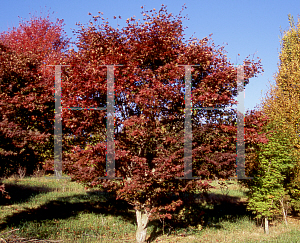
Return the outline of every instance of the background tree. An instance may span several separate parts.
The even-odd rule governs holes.
[[[271,86],[269,91],[263,100],[260,108],[263,113],[268,116],[273,124],[276,124],[276,129],[283,139],[287,137],[292,144],[292,149],[288,148],[286,149],[294,156],[292,157],[298,162],[294,164],[293,168],[289,170],[285,176],[285,187],[291,199],[292,211],[295,213],[300,210],[300,205],[299,201],[300,195],[300,186],[299,182],[300,174],[300,152],[300,131],[299,127],[300,121],[300,59],[299,53],[300,53],[300,20],[296,26],[291,15],[289,15],[290,29],[284,32],[281,41],[281,51],[279,56],[280,62],[278,67],[278,71],[275,77],[276,84]]]
[[[53,83],[54,72],[50,68],[46,68],[45,64],[60,64],[63,59],[63,52],[66,50],[68,41],[64,36],[62,29],[62,21],[51,22],[48,14],[47,18],[34,17],[30,20],[25,22],[20,22],[19,27],[7,31],[0,34],[0,141],[0,145],[1,175],[16,173],[20,166],[27,168],[27,174],[31,174],[42,162],[53,157],[54,102],[53,95],[54,90]]]
[[[293,146],[289,136],[284,136],[277,131],[277,124],[270,123],[264,127],[266,127],[268,131],[273,130],[272,134],[268,134],[269,143],[265,144],[259,144],[260,150],[259,148],[258,156],[259,163],[257,167],[257,173],[254,175],[254,179],[250,182],[251,184],[249,196],[249,200],[248,209],[252,210],[256,214],[258,219],[264,219],[265,231],[268,235],[269,231],[269,226],[268,228],[270,218],[279,214],[281,212],[287,225],[286,214],[287,209],[286,206],[288,198],[288,194],[286,182],[290,173],[293,169],[297,161],[295,159],[292,152]]]

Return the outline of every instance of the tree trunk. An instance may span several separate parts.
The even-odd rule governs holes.
[[[269,218],[265,217],[264,229],[266,234],[269,234],[269,224],[268,219]]]
[[[284,204],[283,197],[280,201],[282,207],[283,217],[284,220],[286,225],[288,225],[286,211],[284,207]]]
[[[149,217],[146,211],[142,210],[136,210],[137,225],[136,238],[136,239],[138,243],[142,243],[146,242],[146,238],[147,230],[148,221]]]

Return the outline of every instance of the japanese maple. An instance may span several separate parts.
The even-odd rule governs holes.
[[[114,192],[118,199],[123,199],[133,206],[136,212],[138,226],[136,238],[138,242],[145,242],[148,222],[156,218],[171,217],[171,212],[182,204],[183,200],[180,196],[184,193],[191,194],[209,190],[208,179],[216,177],[227,178],[235,175],[236,151],[235,147],[236,131],[235,118],[225,118],[225,116],[232,117],[233,111],[215,111],[215,119],[208,111],[196,110],[192,120],[193,134],[193,175],[202,179],[185,180],[175,178],[184,176],[184,143],[185,69],[181,65],[200,65],[192,68],[192,107],[227,107],[236,104],[234,98],[237,94],[236,82],[237,76],[236,68],[227,60],[223,47],[217,48],[208,37],[199,40],[194,38],[184,41],[181,12],[178,17],[168,13],[165,6],[158,10],[142,11],[143,21],[136,20],[135,16],[126,21],[127,25],[121,29],[113,29],[107,21],[100,25],[96,25],[102,16],[94,16],[88,27],[81,25],[78,34],[77,51],[70,51],[67,63],[71,67],[65,67],[62,100],[63,107],[102,107],[106,105],[107,74],[107,65],[123,64],[114,68],[115,110],[115,148],[116,176],[123,179],[106,180],[98,177],[105,177],[106,147],[105,137],[106,131],[105,123],[107,116],[105,111],[93,110],[79,111],[63,110],[63,130],[78,137],[72,141],[74,153],[64,152],[63,168],[73,179],[92,187],[100,186]],[[247,58],[249,64],[245,66],[245,85],[249,83],[249,79],[262,71],[260,62],[251,61]],[[265,142],[263,137],[252,135],[251,139],[247,138],[247,143]],[[206,117],[206,123],[202,123],[202,117]],[[89,134],[95,135],[90,139]],[[85,138],[89,145],[85,145]]]

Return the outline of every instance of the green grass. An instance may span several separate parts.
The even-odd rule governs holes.
[[[2,205],[0,209],[1,224],[0,225],[2,231],[8,231],[14,228],[18,228],[17,235],[27,238],[33,237],[43,239],[61,239],[64,241],[87,242],[99,242],[99,239],[104,238],[103,242],[109,242],[116,238],[122,239],[128,237],[128,232],[134,232],[136,226],[131,222],[135,219],[127,220],[128,214],[124,215],[124,210],[116,210],[114,206],[107,203],[107,198],[100,194],[93,193],[86,191],[82,185],[72,182],[33,178],[25,178],[16,182],[7,180],[3,181],[12,198],[12,204],[7,200],[6,205]]]
[[[248,189],[238,184],[236,180],[232,180],[224,181],[215,180],[210,183],[210,184],[216,188],[211,190],[211,192],[222,195],[226,195],[234,197],[246,197],[246,192],[248,192]],[[219,185],[221,184],[225,185],[223,186]]]
[[[136,221],[134,210],[123,202],[115,200],[99,190],[85,190],[84,186],[69,180],[60,180],[40,178],[31,178],[17,179],[11,178],[2,181],[11,196],[11,200],[2,199],[0,210],[0,238],[18,237],[40,239],[64,242],[135,242]],[[211,184],[218,187],[211,192],[208,198],[200,198],[194,206],[174,213],[180,216],[180,220],[153,221],[149,225],[147,235],[151,242],[264,242],[300,242],[300,233],[299,224],[291,224],[287,227],[281,223],[270,227],[270,235],[265,235],[262,228],[257,226],[253,216],[246,209],[245,200],[247,190],[238,185],[236,181],[227,181],[227,190],[221,189],[216,180]]]

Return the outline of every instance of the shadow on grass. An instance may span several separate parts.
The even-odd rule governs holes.
[[[191,227],[197,227],[200,223],[203,227],[221,229],[222,227],[221,222],[225,220],[235,222],[242,217],[247,216],[251,216],[251,212],[246,211],[247,202],[241,202],[238,197],[226,196],[218,194],[210,193],[206,195],[196,194],[193,199],[180,197],[185,202],[195,201],[192,203],[188,203],[175,211],[173,219],[165,219],[163,229],[163,223],[158,220],[149,222],[148,228],[152,230],[147,242],[153,242],[164,233],[168,235],[173,233],[184,236],[195,233]],[[88,192],[84,194],[70,196],[62,196],[48,202],[35,209],[27,209],[21,212],[17,212],[3,219],[4,223],[0,224],[0,230],[10,227],[20,227],[23,221],[30,222],[30,221],[39,222],[44,220],[65,219],[76,217],[81,212],[86,212],[105,215],[119,216],[128,222],[132,224],[136,223],[135,213],[131,210],[134,208],[124,201],[120,200],[116,200],[114,195],[102,190]],[[43,193],[47,193],[56,190],[45,187],[29,186],[8,184],[7,183],[6,188],[12,198],[1,205],[10,205],[30,200],[30,198]],[[179,212],[185,207],[185,211]],[[173,200],[178,198],[172,197]]]
[[[88,212],[98,214],[120,216],[125,220],[133,224],[135,221],[135,215],[128,211],[133,208],[124,201],[117,200],[106,192],[87,192],[88,195],[82,194],[71,196],[59,197],[46,203],[35,209],[27,208],[21,212],[17,212],[3,219],[4,223],[0,224],[0,231],[7,227],[20,227],[25,220],[27,223],[31,221],[40,222],[45,220],[62,219],[66,219],[77,216],[81,212]],[[42,187],[18,185],[10,185],[5,187],[11,196],[11,200],[7,200],[1,205],[10,205],[22,202],[27,201],[32,197],[42,193],[47,193],[53,191],[53,189]]]
[[[11,199],[0,198],[0,205],[13,205],[13,204],[25,202],[30,200],[30,198],[40,194],[45,194],[52,191],[56,190],[48,187],[35,186],[25,185],[20,185],[12,183],[5,183],[5,189],[8,193],[11,198]]]
[[[205,195],[195,195],[194,198],[193,203],[188,203],[175,211],[173,215],[172,219],[164,219],[164,231],[162,222],[158,221],[153,222],[154,228],[147,242],[154,242],[159,236],[163,235],[163,231],[167,235],[174,234],[184,236],[198,232],[197,227],[200,224],[204,228],[222,229],[222,221],[236,222],[240,219],[246,216],[253,218],[252,213],[246,210],[247,202],[241,201],[239,197],[229,196],[212,193]],[[191,201],[185,200],[186,203]],[[184,208],[183,210],[179,211]]]

